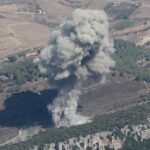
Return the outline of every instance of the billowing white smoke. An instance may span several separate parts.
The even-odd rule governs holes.
[[[50,83],[56,85],[60,92],[57,97],[54,101],[53,104],[48,106],[49,111],[51,111],[54,123],[57,127],[75,125],[84,123],[88,121],[88,118],[82,116],[77,113],[77,103],[81,94],[81,90],[82,82],[90,76],[95,75],[105,76],[105,74],[110,72],[110,68],[114,67],[115,63],[110,56],[114,52],[113,43],[109,38],[109,26],[107,16],[104,11],[94,10],[88,10],[76,9],[73,13],[71,18],[61,25],[59,29],[51,34],[50,39],[49,47],[43,50],[42,51],[40,57],[35,60],[36,64],[37,62],[42,73],[43,72],[47,72],[49,75]]]

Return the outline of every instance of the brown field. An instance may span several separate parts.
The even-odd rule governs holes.
[[[0,127],[0,147],[1,145],[1,144],[13,138],[18,135],[19,129],[15,128],[2,127],[1,129]]]
[[[34,23],[13,21],[13,22],[7,21],[6,20],[3,24],[1,23],[4,26],[0,30],[2,34],[0,37],[0,56],[1,58],[11,54],[16,53],[25,49],[31,49],[36,47],[43,46],[47,45],[50,33],[50,29],[47,27],[46,26]],[[7,26],[5,23],[7,22]]]
[[[68,17],[69,17],[73,10],[78,7],[82,8],[99,9],[103,9],[108,2],[113,2],[117,0],[107,0],[109,1],[103,0],[93,0],[95,1],[87,0],[78,0],[74,1],[70,0],[42,0],[44,1],[39,0],[31,1],[33,0],[24,1],[23,3],[19,3],[19,1],[15,3],[14,4],[12,0],[10,0],[10,4],[4,4],[4,3],[0,1],[0,15],[4,16],[6,18],[0,19],[0,57],[6,57],[14,53],[20,52],[20,51],[46,45],[49,38],[50,30],[48,26],[48,24],[41,25],[38,23],[43,23],[44,21],[57,23],[61,23]],[[134,15],[141,15],[139,14],[145,15],[143,16],[149,15],[149,6],[150,4],[148,0],[139,0],[139,2],[143,2],[143,5],[138,9],[136,11],[131,17],[137,17]],[[39,13],[39,10],[42,10],[43,14]],[[116,2],[120,2],[124,0],[119,0]],[[121,37],[118,38],[127,38],[123,36]]]
[[[96,85],[95,87],[89,88],[83,90],[83,93],[80,99],[79,106],[81,113],[81,114],[85,115],[92,116],[99,114],[104,114],[111,111],[116,111],[119,109],[123,109],[134,104],[136,104],[142,101],[141,95],[144,95],[146,92],[146,88],[143,82],[139,82],[124,80],[116,81],[112,82],[108,82],[107,84],[101,85]]]
[[[43,11],[47,12],[48,18],[52,21],[58,22],[61,23],[68,17],[69,17],[72,12],[76,7],[75,6],[77,5],[73,4],[75,5],[72,4],[76,2],[77,1],[78,1],[79,8],[83,8],[96,9],[102,9],[107,5],[105,4],[108,4],[106,3],[117,1],[116,0],[107,0],[109,1],[103,0],[93,0],[95,1],[88,0],[73,0],[75,1],[70,0],[68,1],[72,1],[70,3],[65,0],[53,0],[49,1],[51,0],[46,0],[40,1],[42,0],[37,0],[37,2]],[[116,2],[120,2],[124,0],[117,0],[118,1]]]
[[[31,48],[42,46],[47,44],[50,34],[50,29],[48,27],[38,24],[34,23],[30,23],[27,22],[25,23],[12,24],[8,26],[15,32],[15,33],[17,37],[21,42],[22,44],[23,42],[24,47]]]
[[[146,4],[144,4],[136,10],[135,11],[131,16],[130,18],[147,18],[148,17],[149,19],[150,15],[149,16],[150,12],[150,3]]]
[[[14,4],[9,4],[11,5],[8,4],[6,5],[0,5],[0,12],[8,13],[12,13],[13,12],[18,11],[18,7]]]
[[[21,51],[26,49],[30,49],[41,46],[45,46],[47,44],[49,37],[50,33],[50,29],[47,26],[38,24],[37,23],[33,23],[34,21],[37,22],[39,17],[45,19],[45,18],[49,21],[62,23],[65,19],[66,18],[70,15],[74,8],[73,9],[71,5],[65,5],[68,4],[64,0],[65,4],[61,3],[62,1],[55,0],[53,1],[45,0],[41,2],[41,1],[38,0],[33,3],[33,1],[31,2],[36,8],[37,3],[41,9],[47,13],[45,15],[41,15],[37,13],[35,8],[32,13],[32,11],[27,11],[29,6],[27,7],[25,3],[21,4],[12,4],[12,2],[9,6],[8,4],[4,4],[0,5],[0,14],[4,16],[5,17],[4,19],[0,19],[0,33],[1,31],[0,40],[0,57],[7,57],[7,56]],[[81,0],[81,6],[82,4],[84,8],[89,2],[83,0]]]

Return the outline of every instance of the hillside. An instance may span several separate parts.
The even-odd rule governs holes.
[[[29,150],[34,148],[34,150],[48,150],[50,147],[58,144],[67,146],[69,140],[75,140],[82,135],[85,137],[91,136],[95,137],[97,133],[101,135],[101,133],[109,131],[112,135],[115,129],[120,130],[126,126],[137,126],[141,124],[149,129],[149,125],[147,121],[149,113],[150,71],[150,8],[150,0],[108,0],[110,1],[102,0],[39,0],[0,0],[0,89],[0,149],[5,150]],[[51,32],[58,28],[64,21],[69,18],[71,14],[76,8],[91,9],[104,9],[109,18],[110,26],[110,37],[114,40],[114,44],[116,51],[112,56],[116,63],[116,67],[108,74],[104,80],[105,84],[101,84],[100,79],[96,77],[86,80],[82,88],[82,93],[78,105],[78,112],[83,115],[95,118],[93,122],[84,125],[68,128],[62,128],[58,129],[54,128],[51,118],[51,114],[47,109],[47,105],[56,98],[58,90],[53,86],[49,84],[48,75],[40,73],[37,67],[33,62],[34,58],[38,57],[42,49],[48,45]],[[139,141],[134,140],[132,136],[128,135],[122,146],[122,150],[138,150],[133,147],[137,144],[140,150],[150,150],[149,138]],[[82,149],[83,140],[87,146],[87,144],[81,136],[81,143],[76,144]],[[71,149],[78,149],[74,144],[70,144]],[[117,136],[120,140],[123,134],[119,132],[119,136],[117,132]],[[108,144],[106,141],[105,149],[109,150]],[[111,136],[106,134],[104,140],[107,136]],[[29,136],[32,139],[28,140]],[[146,149],[140,149],[144,147]]]

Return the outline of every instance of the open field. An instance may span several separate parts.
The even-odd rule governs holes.
[[[52,28],[61,23],[68,17],[69,17],[72,12],[75,8],[83,8],[98,9],[102,9],[108,4],[106,3],[115,2],[117,1],[115,0],[111,0],[107,1],[103,0],[99,1],[99,0],[92,1],[88,0],[74,0],[76,1],[68,0],[42,0],[44,1],[38,0],[26,0],[28,1],[22,0],[23,1],[15,0],[16,1],[11,0],[7,0],[4,2],[5,1],[0,1],[0,16],[2,16],[0,19],[0,33],[1,31],[0,40],[0,57],[6,57],[9,55],[22,51],[26,49],[31,49],[40,46],[44,46],[47,44]],[[149,1],[144,0],[146,1],[139,0],[138,2],[142,2],[142,6],[136,10],[135,14],[131,15],[131,18],[146,16],[149,14]],[[122,35],[118,37],[121,38],[125,38],[123,39],[129,38],[124,35]],[[129,39],[133,39],[136,37],[130,36]],[[138,12],[143,15],[141,16],[138,15]],[[124,0],[119,0],[117,2],[121,2]],[[132,1],[128,0],[128,3]],[[141,10],[143,10],[143,13],[141,13]]]
[[[138,3],[139,1],[142,5],[138,8],[140,9],[135,10],[135,11],[131,16],[131,18],[143,18],[150,17],[149,15],[150,11],[150,1],[148,0],[138,0]]]
[[[38,24],[34,23],[30,23],[26,22],[28,23],[12,24],[8,26],[15,32],[17,36],[20,40],[23,43],[24,47],[28,47],[29,49],[32,48],[42,46],[47,44],[48,42],[49,37],[50,33],[50,30],[45,26]]]
[[[107,3],[116,1],[116,0],[107,0],[109,1],[103,0],[93,0],[95,1],[87,0],[56,0],[51,1],[47,0],[42,0],[44,1],[37,0],[38,5],[40,6],[43,11],[47,12],[48,18],[53,21],[55,21],[61,23],[68,17],[69,17],[73,10],[77,8],[81,8],[98,9],[103,9],[106,5]],[[118,1],[116,2],[121,2],[124,0],[117,0]],[[131,1],[129,0],[128,0],[126,1]],[[51,8],[49,7],[50,5],[51,7]],[[57,11],[54,10],[58,9],[57,10]]]
[[[0,138],[1,136],[0,141],[0,146],[2,142],[3,143],[8,140],[13,138],[13,137],[17,136],[19,130],[16,128],[3,127],[1,128],[0,126]]]
[[[4,20],[6,21],[0,22],[0,24],[4,27],[0,29],[2,31],[2,35],[0,37],[0,56],[1,58],[7,56],[11,54],[16,53],[25,49],[31,49],[36,47],[43,46],[47,45],[50,33],[50,29],[47,27],[46,26],[34,23],[24,22],[20,22],[10,21]]]
[[[142,82],[127,81],[123,81],[123,80],[119,82],[119,78],[118,81],[108,83],[103,85],[98,85],[92,88],[91,88],[84,90],[83,91],[84,94],[81,97],[81,101],[80,99],[79,105],[81,109],[81,113],[85,115],[92,116],[96,115],[97,114],[104,114],[110,111],[116,110],[119,109],[132,105],[132,104],[141,102],[143,99],[140,97],[146,93],[146,89],[144,83]]]
[[[0,5],[0,13],[11,13],[17,11],[18,9],[17,5],[13,4],[9,4],[11,5],[7,4],[5,5]]]

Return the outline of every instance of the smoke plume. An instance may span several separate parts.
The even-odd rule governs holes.
[[[81,94],[81,89],[83,81],[94,75],[98,75],[102,77],[109,73],[111,68],[114,67],[115,63],[110,56],[114,52],[113,43],[109,38],[109,25],[108,21],[107,16],[104,11],[94,10],[86,10],[78,9],[73,12],[71,17],[55,31],[51,34],[49,43],[49,47],[48,47],[41,51],[40,57],[35,60],[39,67],[40,71],[49,75],[50,84],[54,84],[59,89],[59,93],[53,104],[48,106],[49,111],[52,112],[53,121],[57,127],[64,126],[68,126],[85,123],[90,119],[80,115],[77,111],[77,105],[79,98]]]

